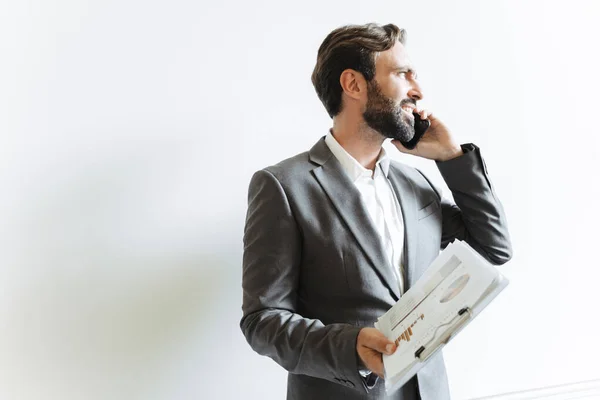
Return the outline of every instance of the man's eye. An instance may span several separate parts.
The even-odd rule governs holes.
[[[411,71],[398,71],[397,74],[398,76],[405,77],[410,73],[413,80],[417,80],[417,74]]]

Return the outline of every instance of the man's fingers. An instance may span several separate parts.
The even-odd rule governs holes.
[[[428,119],[431,114],[428,110],[424,109],[415,108],[414,112],[415,112],[423,119]]]
[[[371,371],[377,375],[381,378],[384,379],[384,368],[383,363],[380,355],[379,354],[379,358],[373,362]]]
[[[366,367],[371,371],[380,377],[384,379],[384,367],[382,358],[382,354],[391,355],[396,349],[395,344],[386,337],[378,329],[368,327],[360,330],[357,340],[357,351],[359,356]]]
[[[375,350],[369,349],[364,350],[365,364],[369,369],[369,370],[376,374],[382,378],[384,378],[384,368],[381,353]]]

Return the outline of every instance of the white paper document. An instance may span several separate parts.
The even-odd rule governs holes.
[[[386,389],[389,394],[398,389],[418,372],[426,363],[429,358],[438,351],[465,326],[507,286],[508,282],[495,267],[464,242],[456,240],[443,250],[416,284],[408,290],[394,306],[375,323],[375,327],[396,343],[398,349],[390,356],[383,355]]]

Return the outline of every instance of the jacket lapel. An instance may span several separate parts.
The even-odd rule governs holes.
[[[321,185],[337,211],[345,222],[384,283],[392,293],[397,301],[400,296],[397,281],[389,262],[385,256],[385,252],[378,234],[371,221],[368,212],[361,199],[360,194],[350,179],[344,171],[341,165],[331,152],[322,138],[309,152],[310,160],[320,165],[313,170],[315,177]]]
[[[391,162],[388,178],[399,202],[401,207],[404,224],[404,237],[405,242],[403,260],[405,271],[405,287],[407,291],[412,285],[412,270],[415,265],[415,260],[417,248],[417,236],[413,233],[417,232],[418,225],[417,214],[417,206],[414,188],[411,182],[406,177],[405,173],[400,166]]]

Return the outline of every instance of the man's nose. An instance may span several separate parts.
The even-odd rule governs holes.
[[[418,100],[422,100],[423,96],[421,89],[419,85],[416,81],[413,81],[411,87],[411,88],[408,93],[408,96],[412,99],[416,101]]]

